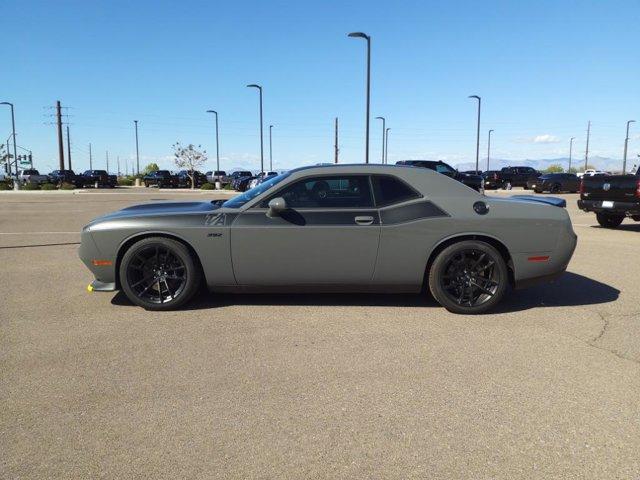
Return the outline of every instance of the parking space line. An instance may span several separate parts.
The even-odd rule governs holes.
[[[57,231],[59,232],[50,232],[47,231],[43,232],[0,232],[0,235],[40,235],[61,234],[77,234],[81,233],[79,231],[67,232]]]

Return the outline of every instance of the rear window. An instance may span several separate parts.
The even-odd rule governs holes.
[[[375,175],[372,178],[373,187],[376,206],[381,207],[398,203],[421,197],[419,193],[414,190],[404,182],[392,176]]]

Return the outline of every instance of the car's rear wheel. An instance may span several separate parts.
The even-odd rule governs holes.
[[[508,272],[506,263],[501,254],[492,246],[482,241],[469,240],[459,242],[449,246],[439,253],[432,265],[429,272],[429,287],[432,294],[438,303],[453,313],[468,314],[477,314],[486,312],[500,302],[506,292],[508,281]]]
[[[619,226],[622,222],[624,220],[624,216],[620,215],[615,215],[604,213],[597,213],[596,216],[598,222],[602,227],[609,228],[615,228]]]
[[[561,190],[561,186],[558,184],[553,184],[550,190],[551,193],[559,193]]]
[[[119,275],[122,289],[132,303],[149,310],[170,310],[180,307],[190,300],[198,290],[201,282],[201,273],[199,265],[185,245],[175,240],[162,237],[149,237],[135,243],[126,251],[121,261]]]

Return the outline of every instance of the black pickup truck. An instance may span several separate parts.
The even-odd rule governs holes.
[[[156,186],[159,188],[174,188],[178,186],[178,176],[173,174],[167,170],[159,170],[150,173],[143,177],[143,182],[145,187]]]
[[[58,185],[65,183],[71,184],[77,187],[82,187],[84,183],[81,175],[76,175],[73,170],[55,170],[47,175],[51,183]]]
[[[577,206],[582,210],[588,212],[595,212],[598,223],[602,226],[608,228],[617,228],[627,216],[635,221],[640,221],[640,167],[635,175],[583,176],[580,188],[580,198]]]
[[[521,166],[517,167],[503,167],[497,174],[496,182],[500,183],[502,187],[507,189],[518,186],[528,189],[527,181],[533,180],[539,177],[542,174],[532,167]]]
[[[97,187],[95,188],[106,187],[113,188],[117,186],[117,175],[109,175],[106,170],[87,170],[78,176],[80,182],[86,187]]]
[[[404,165],[431,169],[432,170],[450,177],[477,191],[482,192],[484,191],[484,180],[481,175],[462,173],[452,167],[446,163],[441,161],[413,160],[406,160],[396,162],[397,165]]]
[[[205,175],[199,171],[195,171],[191,172],[186,170],[180,170],[177,175],[177,186],[180,188],[192,188],[192,175],[194,180],[194,187],[199,188],[205,183],[207,183],[207,179]]]

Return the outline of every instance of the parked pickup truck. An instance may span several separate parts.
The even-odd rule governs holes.
[[[640,170],[634,175],[586,176],[582,178],[580,189],[580,198],[577,205],[583,211],[596,213],[596,219],[601,226],[608,228],[617,228],[627,216],[635,221],[640,221]]]
[[[542,174],[531,167],[521,166],[516,167],[503,167],[497,174],[497,182],[500,182],[505,189],[518,186],[528,189],[527,182],[537,178]]]
[[[103,170],[86,170],[80,177],[84,187],[97,187],[95,188],[106,187],[113,188],[117,186],[117,175],[109,175],[107,171]]]
[[[144,175],[143,182],[145,187],[156,186],[159,188],[174,188],[178,186],[178,177],[167,170],[157,170],[159,171],[152,172],[145,176]]]
[[[186,170],[180,170],[177,175],[177,186],[180,188],[192,188],[192,175],[195,188],[199,188],[205,183],[207,183],[207,179],[205,175],[199,171],[190,172]]]
[[[18,177],[19,181],[24,184],[29,183],[41,184],[49,182],[49,177],[46,175],[40,175],[38,170],[34,169],[26,169],[19,172]]]
[[[53,170],[48,176],[50,182],[55,184],[59,184],[66,183],[71,184],[77,187],[82,187],[84,184],[84,182],[81,175],[76,175],[73,170]]]
[[[396,162],[397,165],[404,165],[431,169],[437,172],[450,177],[479,192],[484,192],[484,181],[481,175],[478,175],[459,172],[448,164],[441,161],[413,160],[406,160]]]

